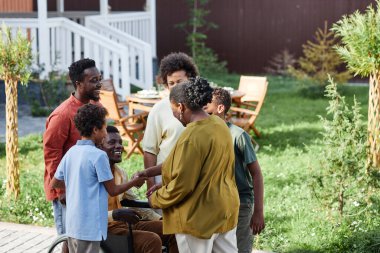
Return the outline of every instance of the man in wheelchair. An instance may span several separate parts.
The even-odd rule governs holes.
[[[114,197],[108,196],[108,234],[125,235],[129,234],[129,224],[134,224],[132,228],[133,238],[133,247],[135,253],[160,253],[163,245],[169,248],[169,253],[177,253],[178,249],[174,235],[163,235],[161,216],[156,213],[151,209],[137,208],[126,208],[121,206],[120,201],[124,199],[132,200],[136,200],[137,198],[130,189],[124,193]],[[107,134],[101,147],[100,148],[106,152],[109,158],[110,166],[115,180],[115,184],[120,184],[128,182],[127,174],[116,165],[122,161],[123,146],[121,137],[117,128],[113,126],[107,126]]]

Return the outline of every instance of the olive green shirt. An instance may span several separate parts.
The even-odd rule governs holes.
[[[235,176],[237,188],[239,193],[240,203],[243,204],[253,205],[254,198],[253,193],[253,181],[250,173],[248,169],[247,165],[252,163],[257,160],[253,145],[252,144],[251,138],[247,132],[241,128],[228,122],[227,125],[229,127],[233,142],[234,146],[235,158]]]
[[[202,239],[209,239],[215,233],[223,233],[231,230],[237,225],[239,206],[239,198],[234,175],[234,154],[231,134],[225,122],[216,116],[210,116],[206,119],[190,123],[180,137],[175,146],[163,164],[162,168],[163,186],[151,195],[151,203],[153,208],[163,208],[163,234],[173,234],[180,233],[189,234]]]

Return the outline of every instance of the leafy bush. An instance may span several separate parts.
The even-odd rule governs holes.
[[[360,202],[365,200],[364,195],[367,193],[365,189],[367,175],[366,174],[366,132],[365,127],[361,119],[360,107],[355,98],[351,107],[346,103],[345,98],[341,96],[337,90],[337,85],[330,78],[330,84],[326,86],[326,97],[330,99],[327,109],[327,118],[320,117],[323,124],[324,131],[322,133],[321,154],[321,161],[322,169],[315,175],[313,187],[320,188],[315,191],[317,196],[331,208],[339,211],[340,215],[344,215],[344,208],[347,203],[360,206]]]
[[[48,74],[48,78],[43,80],[34,80],[39,87],[39,92],[41,93],[37,95],[42,98],[42,103],[33,96],[29,96],[28,94],[24,94],[31,106],[31,114],[36,117],[41,116],[47,116],[60,104],[70,96],[70,90],[66,87],[67,77],[67,73],[62,73],[55,71],[53,71]],[[27,89],[25,87],[22,92],[27,93]]]

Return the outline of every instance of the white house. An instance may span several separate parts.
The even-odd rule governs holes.
[[[38,0],[38,16],[33,18],[0,18],[0,22],[10,26],[14,35],[19,27],[31,41],[34,58],[34,66],[44,66],[43,76],[51,70],[66,70],[71,63],[85,57],[94,59],[105,79],[112,78],[117,93],[124,97],[130,94],[130,85],[133,84],[144,89],[149,89],[153,84],[153,60],[156,56],[156,0],[146,0],[146,11],[134,12],[108,13],[108,0],[100,0],[100,11],[94,15],[87,15],[81,12],[83,16],[73,15],[64,11],[64,0],[57,0],[58,9],[53,15],[60,17],[48,17],[47,6],[47,0]]]

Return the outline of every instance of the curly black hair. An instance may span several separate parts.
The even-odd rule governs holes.
[[[81,136],[87,137],[91,137],[94,127],[101,129],[102,127],[105,123],[105,118],[107,114],[107,110],[103,107],[97,105],[91,104],[85,104],[79,108],[74,118],[74,122],[76,127],[79,131]]]
[[[107,133],[120,133],[118,129],[114,126],[110,125],[108,125],[106,129],[107,131]]]
[[[200,110],[204,106],[212,101],[212,95],[213,89],[205,78],[197,77],[195,78],[191,78],[187,81],[173,87],[170,93],[170,101],[174,101],[176,103],[183,103],[192,111]]]
[[[178,53],[171,53],[163,58],[161,61],[159,70],[159,74],[162,80],[163,80],[163,84],[167,86],[167,76],[172,74],[177,71],[183,70],[186,72],[186,76],[189,78],[193,77],[194,78],[199,75],[197,66],[195,64],[192,58],[186,54],[181,52],[176,52]]]
[[[84,74],[83,76],[83,74],[84,70],[90,68],[95,67],[95,61],[91,59],[85,58],[72,63],[68,69],[69,69],[69,75],[71,80],[74,87],[75,89],[76,87],[76,82],[79,81],[83,81]]]
[[[231,106],[232,100],[231,102],[231,97],[230,92],[222,88],[214,88],[214,90],[212,94],[215,101],[217,105],[224,105],[225,109],[224,113],[227,113],[229,110]]]

